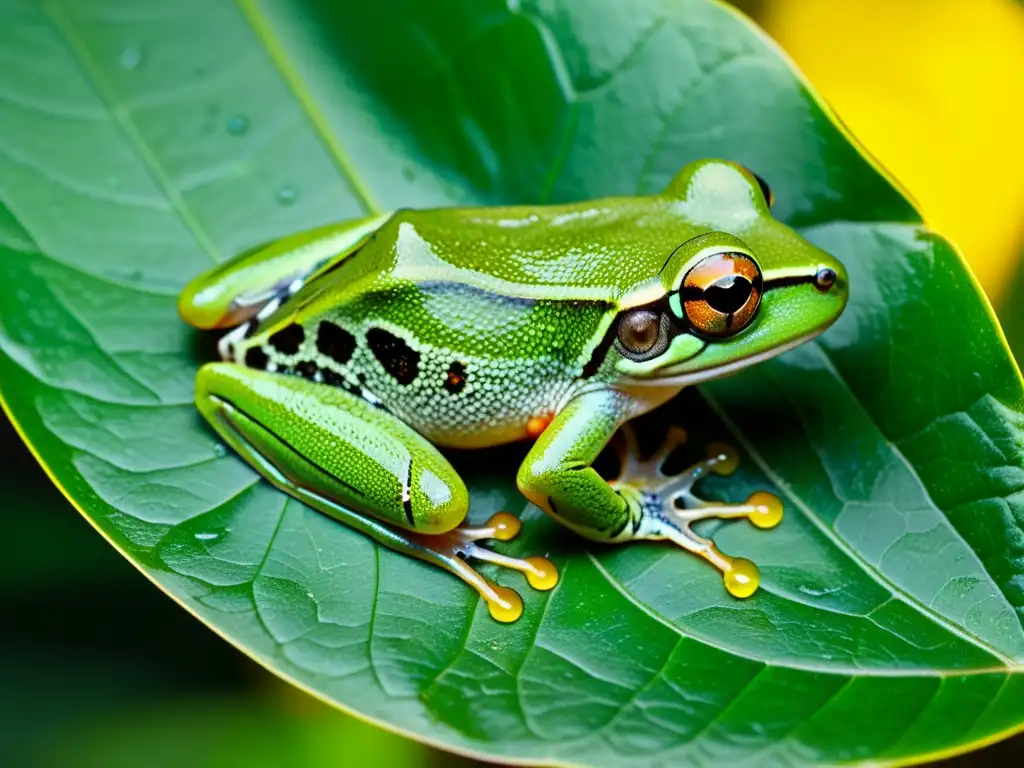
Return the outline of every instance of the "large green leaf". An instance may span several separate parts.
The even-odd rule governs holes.
[[[372,2],[321,0],[0,0],[0,385],[10,411],[52,475],[104,536],[185,607],[269,668],[341,706],[438,744],[510,760],[604,765],[748,759],[758,762],[904,761],[998,737],[1024,723],[1024,531],[1024,389],[988,308],[953,248],[924,230],[914,209],[856,150],[773,47],[730,10],[706,0],[572,3],[568,0]],[[513,626],[497,625],[472,593],[450,576],[396,555],[271,489],[217,442],[190,405],[194,371],[211,350],[176,319],[175,296],[186,280],[215,261],[298,229],[379,209],[470,202],[539,202],[659,189],[682,164],[703,155],[743,161],[773,183],[778,215],[845,261],[852,275],[852,306],[822,341],[676,400],[651,420],[686,423],[697,454],[706,439],[728,437],[744,451],[743,472],[706,490],[729,499],[775,485],[790,510],[781,527],[766,533],[735,523],[715,530],[721,548],[761,563],[764,589],[745,603],[729,599],[711,568],[665,545],[594,548],[563,532],[521,499],[512,481],[521,446],[460,456],[479,519],[501,506],[523,514],[529,532],[511,549],[549,551],[564,575],[553,593],[528,592],[517,576],[501,577],[525,592],[527,613]]]
[[[1018,363],[1024,359],[1024,248],[1017,260],[1017,269],[1010,286],[999,308],[999,317],[1005,329],[1006,337],[1010,348]]]

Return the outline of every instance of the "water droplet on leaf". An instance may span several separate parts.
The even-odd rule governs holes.
[[[131,44],[124,48],[121,53],[119,58],[119,62],[123,69],[133,70],[139,67],[143,60],[142,48],[135,44]]]
[[[244,115],[238,114],[230,117],[227,122],[227,132],[231,135],[237,136],[244,135],[248,131],[250,124],[249,118]]]
[[[295,202],[298,196],[298,192],[294,187],[288,186],[284,186],[278,190],[276,197],[278,202],[283,205],[289,205]]]

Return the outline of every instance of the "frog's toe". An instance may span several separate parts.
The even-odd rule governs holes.
[[[712,541],[694,533],[690,525],[694,520],[713,517],[732,517],[748,515],[747,505],[722,505],[705,507],[699,515],[682,513],[674,509],[648,515],[644,521],[643,527],[646,538],[670,540],[682,548],[705,559],[721,572],[724,585],[730,594],[738,598],[749,598],[758,589],[760,582],[760,572],[756,564],[744,558],[730,556],[720,551]]]
[[[544,557],[516,558],[496,552],[477,542],[490,539],[504,541],[512,540],[521,530],[521,521],[511,514],[500,512],[491,517],[482,527],[461,526],[445,534],[417,537],[418,546],[432,553],[431,560],[438,562],[475,589],[486,602],[491,616],[498,621],[507,623],[517,620],[523,612],[523,601],[515,590],[494,583],[480,574],[467,561],[478,560],[521,572],[533,588],[542,591],[553,589],[558,584],[559,576],[556,566]]]
[[[639,445],[635,431],[630,423],[626,422],[620,428],[614,443],[621,467],[619,475],[616,479],[617,483],[641,486],[648,486],[661,484],[667,476],[663,471],[663,466],[677,449],[687,441],[687,432],[681,427],[674,425],[670,427],[662,443],[655,452],[645,459],[640,458]]]
[[[531,586],[540,591],[547,591],[554,588],[558,581],[557,568],[547,558],[536,556],[521,558],[507,556],[475,543],[484,539],[493,539],[504,541],[514,538],[521,531],[521,523],[518,518],[504,512],[499,512],[491,517],[483,527],[479,528],[464,527],[455,531],[465,542],[461,551],[465,557],[491,563],[522,572]]]
[[[726,589],[736,598],[750,597],[759,587],[760,574],[756,565],[749,560],[731,557],[719,551],[713,542],[694,533],[692,526],[697,521],[712,518],[726,519],[747,518],[756,527],[764,529],[779,525],[783,515],[783,502],[773,494],[761,491],[752,494],[743,504],[731,504],[707,501],[696,496],[692,489],[699,479],[711,473],[722,475],[732,474],[738,465],[738,456],[732,447],[721,444],[710,444],[707,457],[681,473],[644,489],[647,493],[639,536],[645,538],[670,540],[685,549],[702,557],[721,571]]]
[[[522,599],[516,591],[510,588],[492,584],[491,589],[493,596],[482,595],[487,602],[490,615],[496,620],[503,623],[513,623],[521,617],[523,610],[523,604]]]

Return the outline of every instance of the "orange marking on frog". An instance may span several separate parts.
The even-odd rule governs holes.
[[[526,427],[527,436],[533,440],[540,436],[552,421],[552,416],[548,415],[534,415],[529,418]]]

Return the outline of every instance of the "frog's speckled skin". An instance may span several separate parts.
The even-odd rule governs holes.
[[[607,199],[557,206],[408,210],[299,235],[198,278],[184,292],[180,307],[185,319],[200,327],[239,327],[221,342],[226,363],[204,367],[197,397],[201,409],[231,444],[280,486],[403,552],[415,549],[407,535],[371,522],[363,513],[422,534],[446,532],[463,519],[468,503],[462,482],[433,446],[477,447],[540,436],[517,477],[524,494],[577,532],[596,539],[670,538],[742,578],[735,563],[689,532],[688,520],[666,520],[665,502],[690,492],[679,484],[654,496],[639,485],[607,484],[589,466],[622,423],[666,400],[685,385],[727,372],[799,344],[829,326],[846,304],[846,281],[842,266],[772,218],[758,180],[736,165],[706,160],[686,167],[660,195]],[[698,331],[695,307],[705,300],[700,288],[689,287],[697,265],[720,253],[738,253],[755,282],[743,284],[751,297],[732,318],[751,310],[745,326],[714,337]],[[615,338],[621,317],[638,308],[649,308],[661,319],[658,355],[629,354]],[[450,546],[441,563],[475,585],[493,606],[501,601],[466,574]],[[743,505],[698,515],[762,514]],[[428,551],[411,553],[438,562]]]

